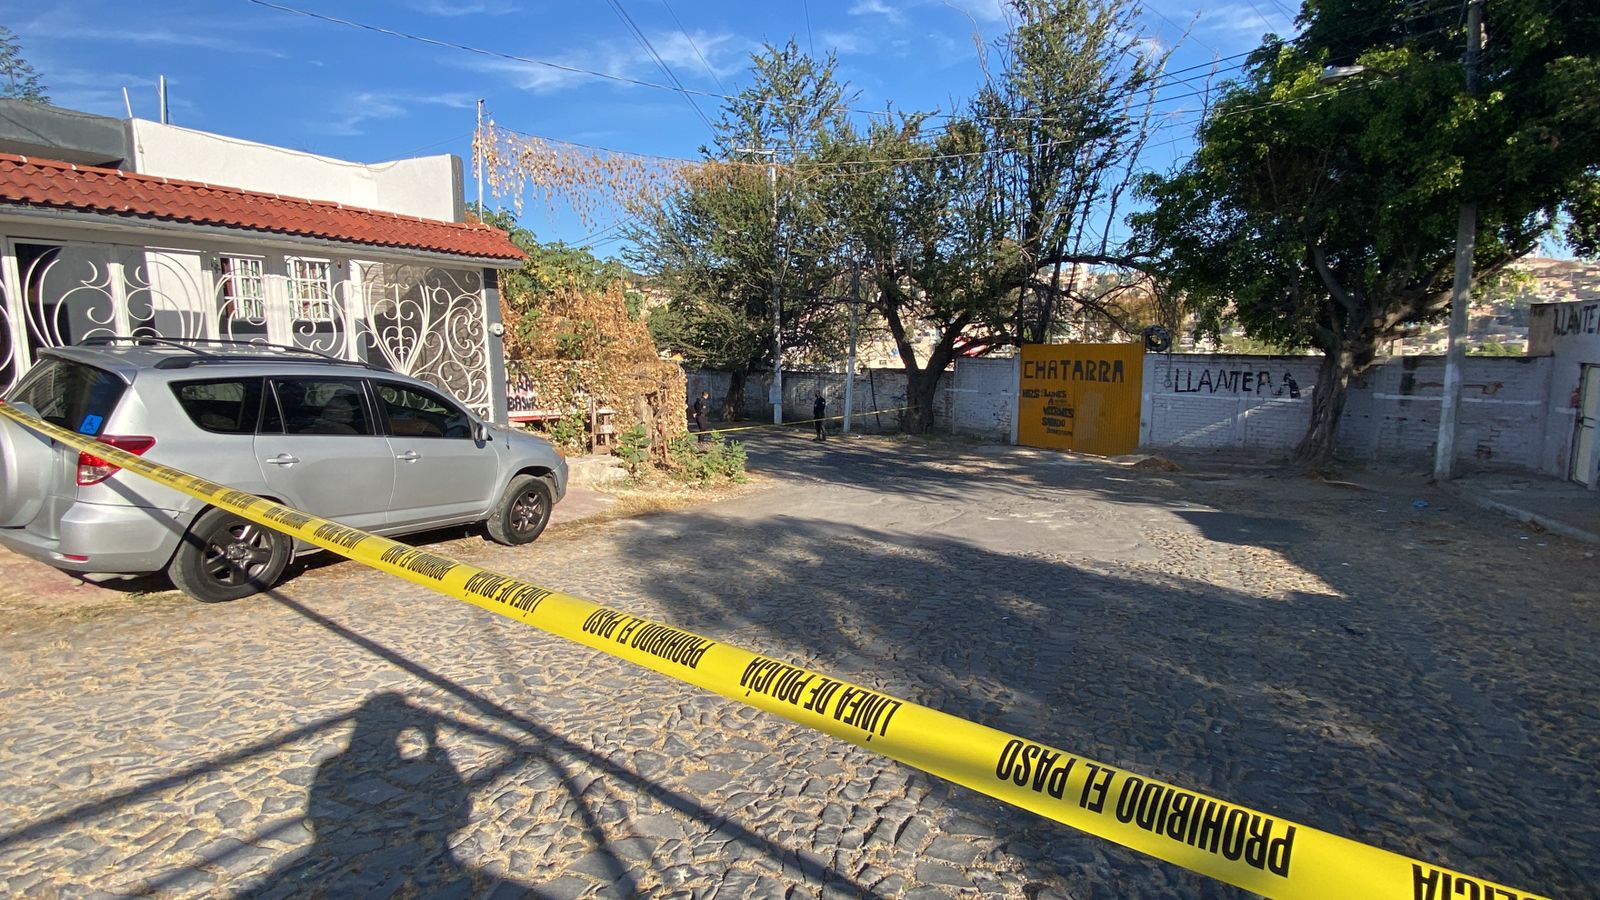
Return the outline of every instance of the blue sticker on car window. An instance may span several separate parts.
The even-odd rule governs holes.
[[[92,435],[97,434],[103,422],[103,417],[98,415],[88,414],[84,418],[78,430],[81,434]]]

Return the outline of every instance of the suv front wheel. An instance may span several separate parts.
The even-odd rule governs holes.
[[[524,473],[513,477],[485,524],[488,535],[494,542],[512,546],[530,543],[540,535],[549,521],[554,500],[551,487],[543,478]]]
[[[290,558],[291,542],[287,536],[221,509],[213,508],[203,513],[185,536],[168,569],[168,575],[177,587],[194,598],[206,602],[223,602],[242,598],[270,588],[281,576]]]

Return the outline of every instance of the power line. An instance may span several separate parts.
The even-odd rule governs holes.
[[[681,84],[671,85],[483,48],[416,34],[277,3],[270,0],[243,0],[248,3],[280,12],[423,44],[455,50],[624,84],[728,101],[750,102],[765,106],[785,106],[779,100],[752,100],[731,95],[689,88]],[[834,105],[827,109],[889,119],[893,112]],[[955,113],[931,113],[929,117],[957,119],[970,118]],[[1029,117],[1004,117],[1009,120],[1030,121],[1050,121]]]
[[[681,94],[696,114],[705,124],[709,130],[715,131],[715,127],[694,98],[687,90],[670,67],[655,49],[652,44],[619,0],[607,0],[622,21],[624,25],[652,58],[658,67],[674,85],[676,90]]]
[[[667,10],[690,46],[708,73],[717,85],[719,90],[725,93],[727,90],[713,68],[709,63],[667,0],[661,0],[662,4]]]

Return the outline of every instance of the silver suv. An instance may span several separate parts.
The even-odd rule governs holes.
[[[482,422],[437,388],[410,377],[293,348],[144,338],[106,340],[41,351],[41,358],[5,401],[63,427],[178,469],[368,531],[391,535],[482,521],[491,540],[510,545],[531,542],[541,533],[567,486],[567,465],[550,444],[532,435]],[[200,601],[222,601],[248,596],[277,582],[292,556],[318,549],[106,463],[90,454],[59,446],[0,416],[0,545],[67,571],[127,575],[166,572],[177,586]]]

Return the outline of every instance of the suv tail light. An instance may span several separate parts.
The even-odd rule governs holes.
[[[118,472],[121,468],[85,451],[80,451],[76,480],[78,486],[88,486],[100,483]],[[135,455],[142,455],[157,443],[153,436],[126,436],[102,435],[96,440]]]

